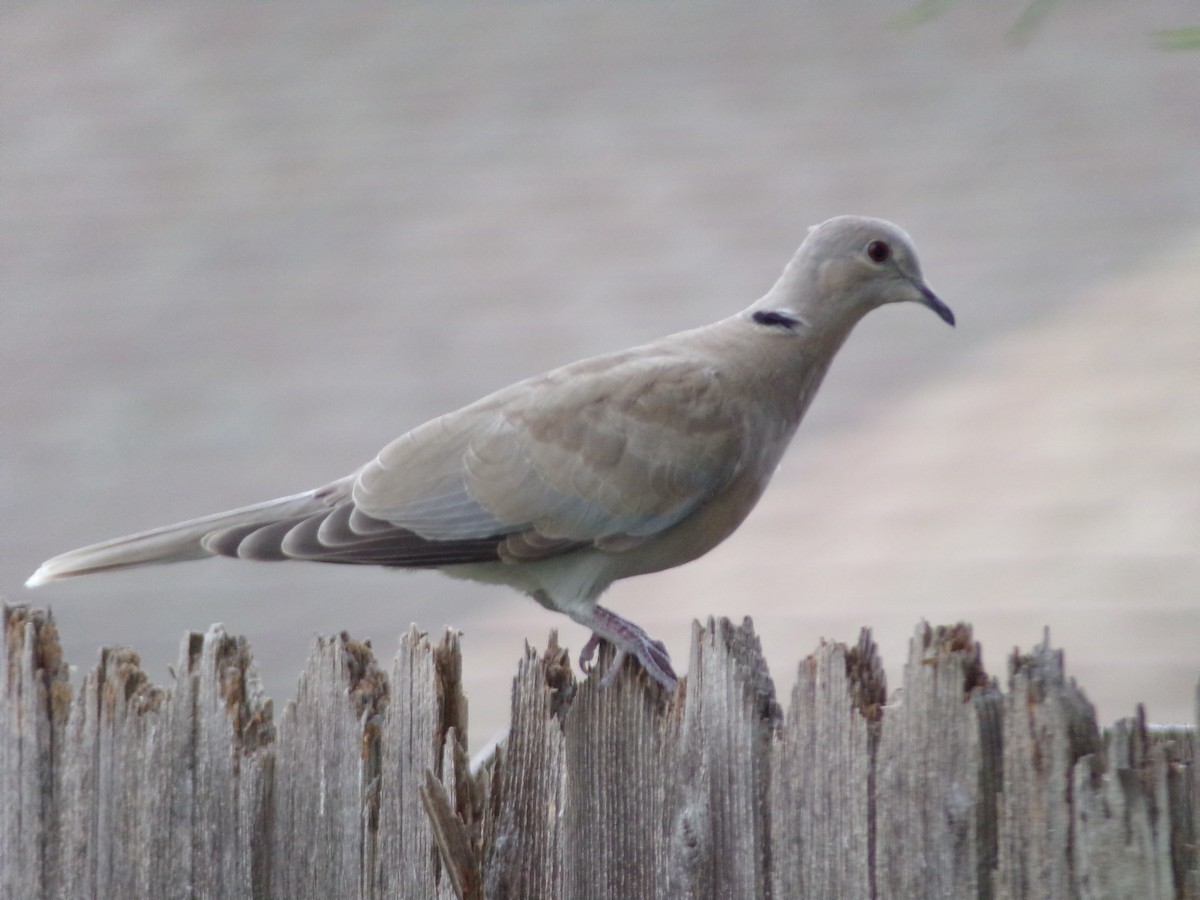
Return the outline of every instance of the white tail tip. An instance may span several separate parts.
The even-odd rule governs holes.
[[[43,564],[25,583],[25,587],[30,588],[35,588],[41,586],[54,579],[54,575]]]

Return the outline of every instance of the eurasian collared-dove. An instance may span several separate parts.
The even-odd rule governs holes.
[[[450,575],[515,587],[594,631],[580,659],[586,665],[600,638],[612,642],[618,651],[610,679],[627,653],[635,656],[650,675],[670,689],[676,682],[665,648],[633,623],[596,604],[599,596],[614,580],[679,566],[710,551],[740,525],[762,494],[840,345],[864,314],[886,303],[912,301],[927,306],[953,326],[953,312],[925,285],[911,241],[899,227],[879,219],[844,216],[813,228],[770,292],[747,309],[721,321],[624,351],[588,359],[512,385],[395,439],[359,471],[318,489],[73,550],[44,562],[27,586],[96,571],[222,555],[258,560],[297,560],[438,569]]]

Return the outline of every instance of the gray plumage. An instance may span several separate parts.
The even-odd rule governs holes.
[[[512,385],[401,436],[354,474],[312,491],[81,548],[47,560],[26,583],[30,586],[90,572],[221,555],[256,560],[293,560],[439,569],[451,575],[515,587],[594,630],[581,658],[589,659],[598,638],[613,641],[620,657],[631,653],[664,686],[676,681],[664,649],[636,626],[595,603],[614,580],[675,567],[701,556],[731,534],[756,504],[842,342],[864,314],[885,303],[912,301],[925,305],[953,325],[953,314],[924,283],[912,243],[902,230],[883,220],[845,216],[814,227],[772,289],[749,308],[724,320],[625,351],[588,359]]]

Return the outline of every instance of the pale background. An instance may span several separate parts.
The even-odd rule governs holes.
[[[1145,702],[1152,722],[1190,720],[1200,654],[1200,54],[1162,51],[1152,33],[1200,18],[1195,2],[1060,4],[1024,42],[1009,33],[1023,5],[964,1],[920,28],[895,28],[904,3],[755,5],[615,5],[9,6],[0,15],[2,302],[0,597],[53,606],[70,662],[91,667],[101,645],[130,644],[161,682],[185,632],[219,621],[250,640],[270,695],[290,698],[314,633],[369,637],[386,664],[406,626],[462,628],[475,745],[505,722],[510,681],[526,638],[542,646],[551,627],[577,652],[586,633],[516,594],[424,574],[219,560],[86,578],[27,592],[21,584],[43,558],[81,544],[318,485],[352,470],[400,432],[522,376],[728,315],[767,290],[811,223],[848,212],[891,217],[915,236],[929,280],[960,317],[955,331],[918,307],[881,310],[862,324],[843,353],[765,500],[735,537],[696,565],[616,585],[606,601],[665,641],[684,670],[692,618],[753,615],[780,693],[821,637],[853,642],[861,625],[873,626],[894,686],[916,621],[974,623],[989,671],[1003,678],[1006,653],[1050,633],[1106,722]]]

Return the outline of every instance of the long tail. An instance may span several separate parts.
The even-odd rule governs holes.
[[[51,581],[84,574],[150,564],[198,559],[219,554],[219,549],[209,549],[208,537],[237,528],[253,531],[253,527],[302,518],[330,508],[348,497],[353,481],[352,476],[321,488],[233,510],[162,527],[72,550],[47,560],[26,582],[27,587],[36,587]]]

